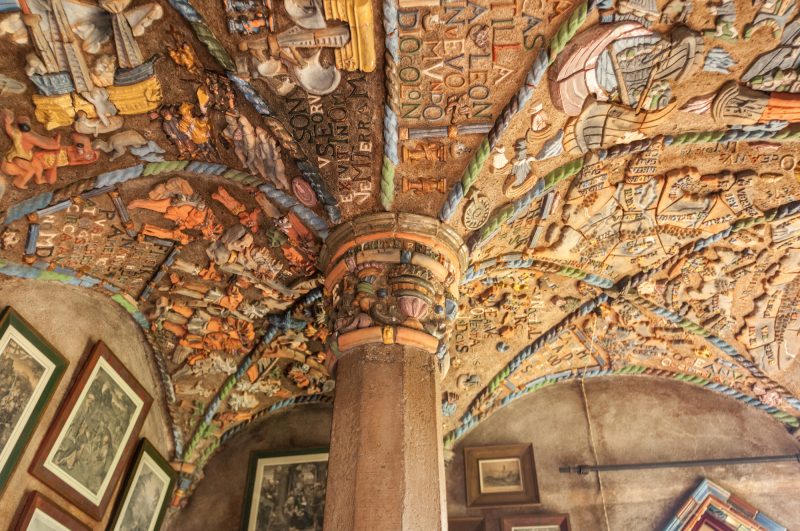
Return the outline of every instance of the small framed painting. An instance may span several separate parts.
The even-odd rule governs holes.
[[[29,495],[22,511],[18,518],[14,531],[90,531],[90,528],[40,493],[34,491]]]
[[[530,514],[526,515],[522,514],[500,517],[500,531],[570,531],[568,515],[552,515]]]
[[[448,531],[485,531],[484,519],[481,517],[452,517],[448,519]]]
[[[516,444],[487,447],[469,447],[464,449],[467,502],[468,507],[480,506],[531,505],[539,503],[538,485],[535,470],[532,444]]]
[[[328,449],[312,449],[288,452],[256,452],[251,455],[246,496],[241,530],[246,531],[283,531],[290,529],[305,531],[322,531],[328,468]]]
[[[152,400],[140,383],[135,380],[118,359],[102,342],[98,342],[63,402],[31,465],[32,474],[76,505],[80,509],[96,520],[102,519],[114,489],[135,447],[136,438],[151,404]]]
[[[0,493],[3,491],[43,412],[66,369],[68,362],[24,320],[9,306],[0,315]]]
[[[146,439],[142,439],[137,455],[131,467],[127,481],[117,504],[117,508],[109,526],[109,531],[154,531],[160,528],[176,478],[176,474],[169,464]]]

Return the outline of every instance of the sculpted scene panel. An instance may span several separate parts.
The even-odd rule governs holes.
[[[687,381],[760,408],[791,429],[800,425],[797,298],[800,294],[800,192],[797,162],[800,134],[800,13],[796,2],[639,0],[593,1],[284,0],[132,1],[14,0],[0,4],[0,275],[68,284],[104,294],[123,307],[144,332],[157,367],[170,417],[175,453],[167,457],[178,476],[172,507],[184,504],[217,449],[259,417],[298,404],[333,400],[336,361],[352,347],[375,341],[421,347],[437,358],[443,383],[442,407],[447,448],[494,410],[525,394],[564,379],[620,374],[650,374]]]

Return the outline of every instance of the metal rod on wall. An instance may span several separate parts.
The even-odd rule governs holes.
[[[800,454],[788,454],[786,455],[748,457],[713,459],[690,461],[675,461],[655,463],[640,463],[605,465],[582,465],[558,467],[561,473],[568,473],[587,474],[590,472],[602,472],[632,470],[708,466],[739,464],[796,461],[800,464]]]

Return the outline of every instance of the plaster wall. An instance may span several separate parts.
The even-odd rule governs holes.
[[[11,306],[69,361],[68,367],[21,458],[0,499],[0,529],[5,529],[11,523],[29,491],[38,490],[94,529],[104,529],[113,509],[115,494],[103,521],[98,523],[74,507],[66,500],[28,473],[31,462],[61,403],[76,376],[76,371],[87,357],[96,342],[102,340],[152,396],[154,400],[139,436],[147,438],[167,459],[171,458],[173,449],[161,387],[148,347],[136,322],[117,304],[103,296],[87,290],[48,282],[21,280],[4,280],[0,285],[0,308]]]
[[[800,529],[800,466],[798,462],[616,472],[584,475],[561,474],[558,466],[585,464],[613,464],[788,454],[800,453],[800,445],[781,425],[766,414],[726,397],[686,384],[653,378],[628,376],[586,380],[585,388],[590,414],[587,422],[580,382],[558,384],[521,399],[499,411],[483,422],[456,445],[453,460],[446,469],[449,516],[482,515],[481,511],[465,507],[463,447],[526,442],[533,444],[541,504],[529,511],[543,513],[569,513],[572,531],[642,531],[659,529],[666,523],[704,476],[741,497],[789,529]],[[498,515],[509,510],[483,510],[487,518],[486,531],[498,531]],[[603,499],[609,521],[606,525]]]
[[[441,428],[439,375],[430,353],[413,347],[371,344],[364,346],[342,358],[337,365],[337,377],[325,518],[325,528],[332,531],[371,531],[377,529],[439,531],[443,526],[442,515],[444,511],[444,471],[441,465]]]
[[[602,464],[799,453],[800,446],[782,426],[762,413],[733,400],[689,385],[648,377],[613,377],[589,380],[585,383],[597,460]],[[465,508],[463,447],[520,442],[533,442],[542,504],[531,511],[546,513],[569,512],[573,531],[598,531],[606,529],[602,499],[596,473],[585,476],[560,474],[557,467],[568,464],[595,463],[580,385],[574,382],[552,386],[520,400],[491,416],[456,445],[454,458],[446,470],[448,509],[450,516],[485,514],[488,522],[487,531],[498,531],[497,518],[501,512],[521,512],[513,508],[481,511]],[[663,525],[705,476],[742,497],[790,529],[800,529],[800,465],[796,463],[767,464],[605,473],[601,475],[610,531],[651,531]],[[284,411],[260,420],[230,440],[208,464],[206,474],[184,510],[176,514],[166,527],[171,531],[217,530],[222,531],[239,529],[250,452],[329,445],[332,412],[329,404],[314,404]]]
[[[278,412],[260,419],[229,440],[209,462],[205,469],[205,476],[189,499],[186,507],[174,515],[165,525],[165,529],[171,531],[197,531],[206,530],[223,531],[240,529],[250,454],[256,451],[275,451],[306,448],[325,447],[329,446],[332,418],[332,408],[330,404],[310,404]]]

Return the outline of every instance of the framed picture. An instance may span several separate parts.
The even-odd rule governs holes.
[[[283,531],[289,529],[295,529],[305,531],[322,531],[328,466],[328,449],[312,449],[288,452],[256,452],[251,455],[242,524],[242,531]]]
[[[500,531],[570,531],[568,515],[549,515],[519,514],[517,515],[505,516],[500,518]]]
[[[68,513],[40,493],[34,491],[29,495],[22,511],[18,518],[14,531],[90,531],[90,528]]]
[[[153,399],[102,342],[98,342],[62,404],[31,465],[31,473],[96,520],[102,519],[115,486],[136,444],[136,438]]]
[[[452,517],[448,519],[448,531],[485,531],[484,521],[483,517]]]
[[[160,528],[176,478],[176,474],[169,464],[146,439],[142,439],[137,455],[132,466],[125,486],[119,498],[115,512],[108,529],[112,531],[134,530],[141,531],[154,531]]]
[[[539,503],[539,497],[532,445],[528,444],[516,444],[487,447],[468,447],[464,449],[467,502],[467,507],[480,506],[530,505]]]
[[[734,529],[738,531],[787,531],[787,528],[767,516],[758,509],[708,479],[703,479],[696,489],[665,527],[664,531],[698,530],[723,531]]]
[[[67,361],[16,312],[9,306],[0,315],[0,389],[3,393],[0,397],[0,494],[5,487],[44,411],[68,365]]]
[[[69,363],[9,306],[0,315],[0,389],[2,393],[0,400],[0,494],[3,491],[43,412]]]

